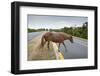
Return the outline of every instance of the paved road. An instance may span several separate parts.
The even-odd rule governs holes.
[[[42,34],[42,32],[31,32],[33,33],[28,33],[28,41],[30,41],[34,38]]]
[[[68,40],[65,40],[64,42],[67,48],[67,52],[65,49],[63,45],[61,43],[60,47],[60,50],[64,56],[65,59],[73,59],[86,58],[88,57],[88,47],[87,40],[86,40],[79,38],[74,37],[74,43],[72,43]],[[35,32],[33,33],[28,33],[28,41],[30,41],[35,37],[39,36],[39,35],[43,33],[41,32]]]
[[[87,58],[88,56],[88,48],[87,41],[79,38],[74,38],[74,43],[70,43],[70,41],[66,40],[64,42],[67,48],[67,52],[65,49],[63,45],[61,43],[60,50],[63,54],[65,59],[70,59],[83,58]]]

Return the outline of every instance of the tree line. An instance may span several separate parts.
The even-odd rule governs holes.
[[[88,22],[84,22],[86,23],[82,23],[84,24],[80,27],[76,27],[76,24],[75,27],[66,27],[58,29],[49,29],[49,31],[62,32],[64,32],[72,35],[75,36],[86,39],[88,38]],[[40,28],[42,29],[32,29],[28,28],[28,32],[35,32],[44,31],[48,31],[48,29]]]

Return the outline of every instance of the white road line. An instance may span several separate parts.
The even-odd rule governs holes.
[[[54,48],[53,47],[56,57],[56,59],[59,60],[58,49],[57,45],[56,44],[52,42],[52,44]]]

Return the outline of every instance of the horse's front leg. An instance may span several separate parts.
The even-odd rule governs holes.
[[[59,42],[58,48],[58,52],[60,52],[60,44]]]
[[[65,46],[65,50],[67,53],[67,48],[64,42],[63,41],[64,48]]]

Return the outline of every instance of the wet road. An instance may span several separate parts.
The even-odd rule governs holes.
[[[73,59],[86,58],[88,57],[88,46],[87,42],[88,44],[87,40],[75,37],[72,39],[74,39],[74,43],[72,43],[68,40],[65,40],[64,42],[67,48],[67,49],[66,51],[62,43],[60,46],[60,50],[64,56],[65,59]],[[34,38],[42,34],[42,32],[34,32],[32,33],[28,33],[28,41],[30,41]]]

